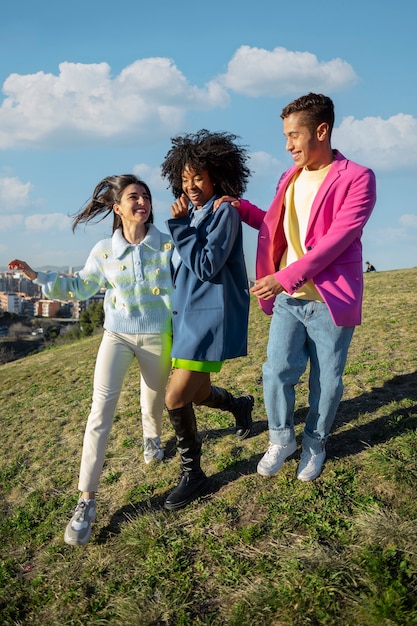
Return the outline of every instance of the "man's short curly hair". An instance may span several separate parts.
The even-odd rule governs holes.
[[[237,136],[233,134],[224,132],[212,132],[202,129],[195,133],[182,135],[171,138],[172,146],[168,152],[161,167],[162,176],[168,180],[174,196],[178,198],[182,193],[182,175],[186,165],[197,172],[207,170],[211,180],[215,186],[217,195],[231,195],[239,198],[245,191],[250,172],[246,164],[249,156],[245,148],[236,144]]]

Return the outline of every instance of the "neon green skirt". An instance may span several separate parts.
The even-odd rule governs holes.
[[[174,358],[172,360],[172,366],[175,368],[188,370],[200,372],[220,372],[224,361],[197,361],[184,359]]]

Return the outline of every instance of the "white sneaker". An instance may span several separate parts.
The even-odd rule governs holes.
[[[267,451],[259,462],[257,467],[257,471],[260,475],[269,477],[275,475],[281,467],[286,459],[294,453],[297,449],[297,444],[295,439],[286,445],[279,445],[270,443]]]
[[[324,450],[316,455],[311,452],[303,449],[300,462],[297,473],[297,478],[302,481],[311,481],[315,479],[320,475],[326,456],[326,451]]]
[[[90,525],[96,520],[96,503],[95,499],[84,500],[82,497],[80,497],[74,511],[73,515],[66,528],[64,536],[64,540],[68,545],[77,546],[85,545],[90,539],[92,530]]]
[[[161,461],[164,456],[164,452],[161,446],[161,442],[159,437],[154,438],[144,438],[144,460],[147,465],[154,461]]]

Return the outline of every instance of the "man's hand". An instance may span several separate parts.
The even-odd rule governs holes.
[[[213,212],[215,212],[223,202],[228,202],[233,206],[238,209],[240,205],[240,200],[237,198],[230,196],[223,196],[219,198],[218,198],[214,201],[213,208]]]
[[[255,281],[255,285],[250,289],[250,292],[259,298],[267,300],[272,298],[285,290],[280,283],[276,279],[273,275],[269,275]]]

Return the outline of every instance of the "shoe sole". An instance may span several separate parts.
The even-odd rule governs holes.
[[[301,477],[297,475],[297,479],[301,481],[302,482],[310,482],[315,480],[320,476],[321,472],[320,470],[320,473],[317,474],[312,476],[313,477]]]
[[[83,546],[87,544],[90,540],[92,532],[92,530],[90,526],[89,532],[86,536],[82,541],[68,537],[66,533],[65,532],[64,538],[64,542],[69,545],[77,547],[78,546]]]
[[[237,439],[240,441],[242,441],[246,439],[251,434],[252,430],[253,429],[249,428],[244,433],[240,434],[236,434]]]

